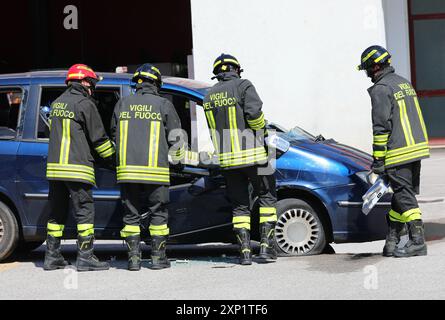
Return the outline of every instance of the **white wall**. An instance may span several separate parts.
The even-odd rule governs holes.
[[[363,72],[357,72],[356,67],[360,61],[360,54],[367,47],[374,44],[386,45],[382,0],[279,0],[275,1],[259,0],[191,0],[194,67],[195,79],[210,81],[213,60],[222,52],[236,56],[245,70],[243,77],[251,80],[256,87],[264,103],[264,110],[267,118],[289,128],[298,125],[315,134],[321,133],[326,137],[370,151],[372,138],[370,112],[370,100],[366,89],[372,85]]]

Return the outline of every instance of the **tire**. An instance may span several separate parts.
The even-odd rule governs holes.
[[[3,261],[13,253],[18,243],[19,237],[19,229],[18,225],[17,220],[11,210],[2,202],[0,202],[0,261]]]
[[[276,249],[280,256],[304,256],[321,254],[324,250],[327,244],[325,230],[320,215],[310,204],[303,200],[299,199],[284,199],[277,202],[277,213],[278,219],[275,230],[275,243]]]

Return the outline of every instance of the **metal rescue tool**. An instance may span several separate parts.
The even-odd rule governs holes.
[[[363,195],[362,199],[363,199],[362,211],[366,216],[370,212],[377,203],[386,193],[390,192],[391,189],[388,182],[387,177],[384,175],[378,177],[378,178],[368,191]]]

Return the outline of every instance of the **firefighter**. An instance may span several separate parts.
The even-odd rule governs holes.
[[[215,151],[219,158],[219,164],[225,178],[228,196],[233,206],[233,228],[240,250],[240,265],[252,265],[252,257],[250,241],[251,214],[250,210],[249,181],[259,196],[261,241],[259,258],[258,262],[272,262],[276,260],[277,256],[274,245],[274,232],[277,219],[276,212],[276,197],[275,180],[272,175],[258,175],[259,167],[267,165],[268,155],[264,143],[265,127],[266,123],[262,109],[262,102],[250,80],[240,79],[242,70],[239,62],[235,57],[227,54],[221,54],[215,61],[213,67],[213,73],[218,81],[208,92],[204,100],[204,108]]]
[[[49,181],[49,190],[50,214],[47,226],[47,246],[44,265],[44,270],[52,270],[64,268],[67,264],[60,252],[60,243],[69,209],[69,199],[71,199],[77,224],[78,236],[78,251],[76,265],[78,271],[103,270],[109,269],[109,263],[99,261],[93,252],[94,232],[94,206],[92,192],[92,188],[95,184],[94,161],[93,152],[105,159],[111,160],[115,150],[105,131],[92,94],[98,81],[103,80],[89,67],[82,64],[77,64],[70,67],[65,81],[68,87],[66,91],[52,103],[50,118],[50,134],[46,176]]]
[[[128,269],[134,271],[140,270],[141,266],[140,230],[142,209],[146,205],[150,214],[150,224],[152,269],[162,269],[171,267],[166,255],[166,244],[169,233],[168,222],[169,182],[169,153],[173,162],[180,165],[185,153],[184,145],[180,141],[176,142],[177,136],[174,132],[181,133],[181,123],[174,107],[170,101],[160,96],[159,91],[162,84],[160,71],[153,65],[147,63],[140,66],[135,73],[132,80],[136,87],[135,94],[121,99],[115,106],[111,127],[111,136],[116,141],[117,159],[117,181],[120,185],[122,200],[125,212],[123,220],[124,224],[121,234],[128,246]]]
[[[388,218],[389,230],[383,252],[383,256],[408,257],[428,254],[425,239],[421,213],[415,196],[419,191],[421,160],[429,157],[428,137],[417,95],[409,81],[396,74],[394,69],[391,65],[391,56],[387,50],[380,46],[371,46],[362,53],[358,70],[365,70],[367,75],[374,84],[368,91],[371,97],[372,107],[373,139],[373,153],[374,161],[372,165],[373,172],[379,175],[387,175],[390,184],[394,192]],[[397,247],[401,236],[405,231],[407,225],[409,240],[404,247]]]

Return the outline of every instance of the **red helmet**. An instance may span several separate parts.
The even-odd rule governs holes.
[[[94,84],[102,80],[103,79],[102,77],[97,75],[91,68],[86,65],[82,64],[75,64],[69,68],[65,82],[66,83],[68,83],[68,81],[77,80],[88,80],[93,81]]]

